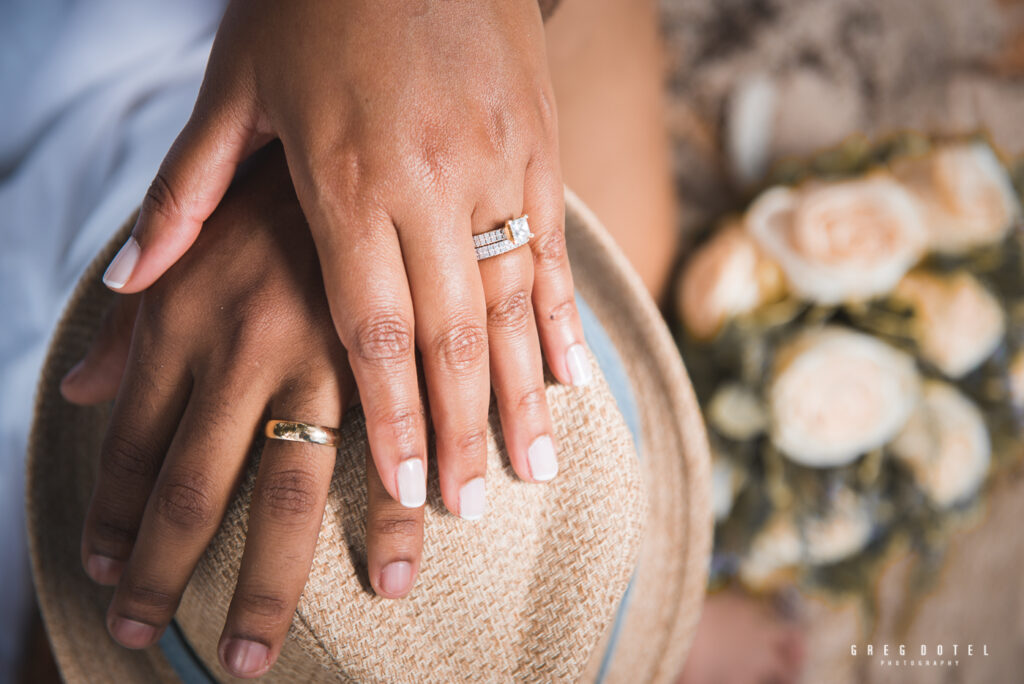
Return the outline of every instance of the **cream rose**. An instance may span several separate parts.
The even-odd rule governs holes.
[[[746,477],[744,472],[738,467],[726,458],[716,455],[712,462],[711,477],[712,510],[716,523],[724,521],[731,511],[737,494],[745,483]]]
[[[888,175],[877,173],[862,179],[810,185],[796,189],[777,187],[766,191],[752,204],[745,217],[745,227],[765,252],[779,263],[792,290],[808,300],[828,304],[869,299],[888,292],[919,259],[925,244],[925,231],[918,208],[908,192]]]
[[[789,580],[793,570],[803,558],[803,545],[800,534],[792,515],[780,513],[772,517],[753,539],[750,548],[740,563],[739,576],[744,585],[755,591],[770,591],[780,586]]]
[[[893,174],[911,191],[922,207],[929,236],[930,248],[943,253],[960,253],[976,247],[1001,241],[1021,214],[1020,204],[1007,172],[991,148],[983,142],[944,145],[925,155],[905,158],[892,163]]]
[[[848,489],[841,489],[833,497],[826,515],[819,516],[808,516],[804,521],[802,526],[808,562],[813,565],[825,565],[835,563],[854,555],[863,549],[870,540],[873,527],[871,515],[863,499]]]
[[[699,339],[711,339],[728,319],[753,310],[763,303],[780,296],[783,286],[783,280],[778,267],[768,259],[738,223],[724,226],[705,244],[694,253],[678,282],[677,300],[680,304],[681,318],[692,335]]]
[[[940,507],[946,507],[968,498],[976,492],[987,474],[991,455],[991,446],[988,431],[979,408],[951,385],[937,381],[930,381],[924,384],[921,400],[902,431],[890,446],[893,454],[909,468],[917,483],[933,503]]]
[[[739,441],[746,441],[764,432],[768,421],[763,401],[748,388],[738,383],[727,383],[717,388],[706,410],[706,416],[709,423],[718,433],[727,438]]]
[[[872,518],[864,500],[850,489],[844,488],[837,492],[825,514],[777,512],[754,537],[740,564],[739,573],[741,580],[747,587],[756,591],[770,591],[791,579],[795,569],[802,563],[810,565],[829,565],[848,558],[864,549],[870,541],[873,528]]]
[[[827,327],[806,332],[778,351],[769,390],[770,433],[773,444],[792,461],[811,467],[832,467],[849,463],[865,452],[880,447],[893,438],[902,427],[914,406],[919,386],[918,374],[911,357],[870,336],[839,327]]]
[[[897,286],[891,295],[898,301],[903,301],[913,308],[912,333],[924,357],[950,378],[959,378],[974,370],[996,350],[1005,335],[1005,317],[999,302],[974,276],[964,271],[948,275],[938,275],[920,271],[909,273]]]

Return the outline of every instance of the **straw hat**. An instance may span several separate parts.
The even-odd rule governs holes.
[[[705,586],[712,527],[707,443],[696,400],[672,338],[640,281],[594,216],[567,190],[566,236],[577,289],[605,330],[628,375],[635,401],[638,450],[607,383],[601,377],[583,389],[548,383],[548,397],[560,447],[560,476],[543,487],[519,481],[509,468],[492,407],[487,479],[494,507],[485,519],[469,525],[444,511],[435,477],[429,484],[422,568],[412,594],[402,601],[376,598],[365,579],[365,434],[359,410],[348,413],[313,567],[280,658],[265,679],[276,681],[594,681],[671,681],[680,670],[697,622]],[[58,381],[89,345],[112,295],[99,281],[102,269],[124,237],[125,228],[86,271],[58,327],[41,378],[29,451],[27,505],[33,571],[43,617],[63,676],[69,681],[174,682],[181,680],[158,645],[138,652],[122,649],[107,635],[104,618],[111,591],[92,584],[79,564],[79,539],[110,406],[75,407],[60,399]],[[169,631],[189,645],[181,650],[217,681],[230,680],[217,661],[216,646],[233,589],[243,547],[253,466],[210,547],[201,559]]]

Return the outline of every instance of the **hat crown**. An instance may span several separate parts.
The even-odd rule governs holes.
[[[631,436],[606,385],[602,380],[584,390],[549,383],[547,392],[560,449],[560,473],[554,482],[540,486],[519,480],[508,463],[495,410],[490,419],[487,472],[489,511],[480,522],[463,521],[444,509],[434,468],[428,483],[422,563],[416,585],[408,598],[393,601],[375,596],[366,577],[365,536],[366,492],[365,468],[366,438],[362,412],[354,409],[345,417],[335,470],[311,571],[283,653],[268,679],[283,681],[351,680],[400,682],[459,681],[469,673],[491,672],[496,679],[578,679],[594,646],[608,627],[634,568],[645,517],[643,486]],[[215,678],[227,679],[214,652],[232,594],[244,546],[248,509],[259,459],[258,445],[248,472],[212,544],[198,566],[176,616],[185,636]],[[601,425],[601,440],[593,439],[594,425]]]
[[[598,222],[574,194],[566,190],[566,240],[578,292],[591,307],[617,359],[607,367],[616,387],[627,385],[638,406],[630,415],[644,453],[638,461],[622,417],[601,376],[585,388],[547,387],[559,447],[560,475],[543,487],[517,481],[507,469],[497,418],[492,411],[488,466],[489,512],[482,521],[468,524],[441,510],[434,481],[426,510],[425,560],[416,587],[409,598],[390,603],[386,616],[366,586],[363,553],[365,500],[363,427],[357,411],[346,417],[342,430],[359,444],[341,450],[311,576],[280,658],[264,681],[423,681],[594,680],[672,682],[680,670],[697,623],[706,583],[712,525],[707,442],[696,401],[672,338],[640,281]],[[181,681],[159,646],[135,652],[122,649],[107,636],[104,623],[110,592],[98,590],[81,569],[79,546],[83,516],[87,508],[110,406],[77,407],[62,401],[58,387],[65,372],[87,352],[113,296],[99,279],[134,224],[134,216],[97,256],[78,285],[54,337],[40,381],[27,470],[27,520],[37,595],[54,652],[65,681]],[[215,650],[237,576],[254,470],[250,471],[215,540],[199,564],[175,618],[193,650],[215,677],[228,679],[218,667]],[[528,578],[532,599],[504,580],[514,574]],[[491,616],[514,616],[517,621],[495,622]],[[503,575],[479,574],[494,565]],[[532,567],[518,567],[524,557],[533,561]]]

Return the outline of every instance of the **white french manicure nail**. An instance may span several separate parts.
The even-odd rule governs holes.
[[[139,245],[135,238],[130,236],[118,252],[106,270],[102,279],[105,285],[113,289],[121,289],[131,277],[139,258],[141,250]]]
[[[459,514],[462,519],[467,520],[478,520],[483,516],[486,509],[486,485],[483,477],[479,477],[471,480],[461,487],[459,494]]]
[[[535,439],[528,448],[528,462],[533,479],[544,482],[553,479],[558,471],[558,465],[552,440],[547,434]]]
[[[418,508],[424,504],[426,497],[426,485],[424,469],[421,458],[413,457],[401,462],[398,468],[397,483],[400,503],[404,506],[410,508]]]
[[[588,384],[592,377],[592,373],[590,361],[582,344],[577,343],[571,346],[566,353],[566,360],[573,386],[583,386]]]

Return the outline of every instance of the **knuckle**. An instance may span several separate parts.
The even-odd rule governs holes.
[[[186,530],[198,530],[208,528],[216,522],[216,508],[213,498],[210,494],[211,484],[206,476],[194,471],[185,471],[169,474],[166,481],[158,489],[155,500],[155,509],[160,518],[175,528]]]
[[[418,438],[425,420],[422,409],[402,408],[391,410],[375,415],[371,422],[386,428],[397,443],[405,445],[414,443]]]
[[[480,428],[467,431],[461,434],[456,438],[455,443],[456,448],[461,457],[467,460],[472,460],[477,458],[486,451],[487,439],[487,432],[485,428]]]
[[[444,188],[458,166],[457,159],[458,140],[462,137],[460,132],[453,130],[447,125],[437,122],[430,122],[424,125],[417,141],[417,156],[414,162],[414,173],[427,187]]]
[[[286,523],[291,522],[301,524],[305,524],[316,509],[318,499],[316,478],[310,473],[300,469],[292,469],[269,472],[264,475],[258,492],[258,501],[263,514]]]
[[[502,104],[487,107],[486,126],[486,138],[489,149],[495,152],[498,158],[508,160],[512,156],[511,151],[512,144],[518,139],[517,121],[511,107]]]
[[[236,607],[244,613],[264,618],[281,618],[290,614],[290,602],[282,596],[272,591],[247,588],[238,588],[233,600]]]
[[[545,88],[539,88],[537,99],[537,115],[539,124],[547,139],[549,139],[557,137],[558,124],[557,119],[557,111],[554,95]]]
[[[117,481],[132,481],[149,480],[155,477],[156,471],[156,459],[151,449],[140,440],[122,431],[109,433],[105,444],[101,459],[101,473]]]
[[[167,175],[161,170],[156,175],[147,190],[142,203],[142,211],[147,212],[152,212],[166,218],[177,218],[183,216],[182,206]]]
[[[546,398],[546,393],[542,387],[534,387],[519,393],[516,399],[515,404],[517,411],[521,413],[528,414],[538,413],[545,409],[547,405]]]
[[[567,254],[566,245],[564,234],[561,230],[549,230],[544,233],[537,242],[534,252],[535,264],[542,269],[548,269],[560,267],[565,262]]]
[[[138,531],[138,523],[132,524],[108,512],[100,512],[86,535],[91,546],[97,551],[128,550],[134,544]]]
[[[148,614],[154,611],[159,612],[164,612],[175,607],[178,601],[178,594],[152,581],[142,581],[129,575],[119,584],[117,592],[123,604],[130,606],[133,611],[144,612]]]
[[[421,524],[417,518],[399,513],[379,513],[371,517],[369,522],[370,530],[373,535],[393,538],[398,537],[407,538],[416,536],[420,530]]]
[[[486,356],[488,346],[486,333],[481,325],[465,320],[456,320],[444,327],[435,339],[432,350],[434,358],[445,367],[453,369],[465,369],[475,366]]]
[[[143,293],[141,303],[138,311],[136,327],[142,331],[141,339],[147,350],[153,347],[158,340],[164,341],[178,339],[181,327],[180,322],[184,317],[189,315],[189,305],[182,301],[179,290],[176,297],[176,291],[180,286],[180,280],[176,284],[171,277],[166,278],[162,277]]]
[[[487,308],[488,323],[492,327],[499,330],[514,332],[521,332],[526,328],[529,322],[531,306],[530,301],[530,294],[523,288],[510,294],[501,297]]]
[[[314,177],[319,177],[321,182],[314,186],[318,196],[318,201],[338,214],[344,216],[358,203],[364,190],[369,170],[366,158],[358,148],[351,145],[345,140],[331,142],[321,147],[328,153],[313,154],[312,167],[315,171]]]
[[[373,366],[385,366],[397,360],[405,360],[412,354],[413,338],[411,327],[403,317],[392,314],[371,318],[357,325],[350,350],[360,360]]]
[[[575,301],[570,298],[550,308],[546,313],[545,318],[550,321],[560,323],[570,322],[574,316],[575,310]]]

